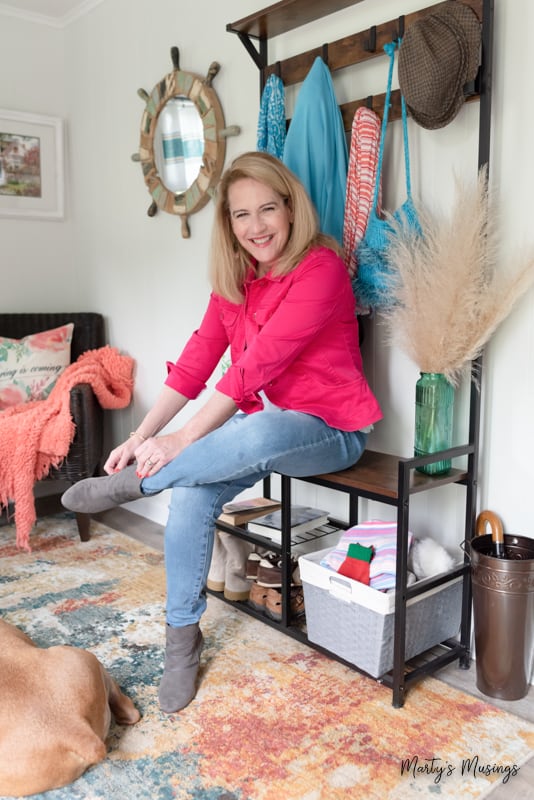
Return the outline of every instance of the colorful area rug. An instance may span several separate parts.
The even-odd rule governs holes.
[[[74,520],[61,516],[39,521],[31,537],[32,553],[16,551],[13,527],[0,528],[0,607],[3,618],[24,630],[41,646],[68,643],[93,650],[144,715],[134,728],[111,727],[108,758],[67,788],[33,796],[49,800],[144,800],[359,800],[405,800],[412,797],[483,798],[500,782],[511,783],[534,747],[534,725],[429,678],[410,690],[403,709],[392,708],[391,691],[210,596],[202,626],[205,637],[200,690],[194,702],[181,713],[169,717],[158,710],[157,689],[163,662],[164,612],[164,569],[160,553],[100,524],[93,522],[91,542],[80,543]]]

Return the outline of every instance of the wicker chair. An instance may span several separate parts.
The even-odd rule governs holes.
[[[96,474],[103,454],[103,411],[89,384],[80,384],[72,388],[70,406],[72,416],[76,426],[76,432],[67,457],[58,469],[51,470],[49,475],[40,483],[66,481],[73,483]],[[47,330],[72,322],[74,326],[71,348],[71,362],[75,361],[85,351],[101,347],[105,345],[104,318],[99,314],[91,312],[60,313],[16,313],[0,314],[0,335],[18,339],[33,333]],[[58,492],[36,499],[37,515],[43,515],[60,508],[59,499],[63,489],[58,488]],[[75,514],[81,541],[89,541],[90,516],[86,514]],[[50,496],[56,499],[56,509],[52,508]]]

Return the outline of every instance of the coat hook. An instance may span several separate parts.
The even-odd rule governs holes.
[[[180,70],[180,66],[179,49],[176,45],[171,48],[171,57],[173,65],[175,70],[178,71]]]
[[[281,62],[279,61],[277,61],[275,65],[275,73],[281,80]]]
[[[212,82],[215,77],[218,73],[220,69],[220,64],[214,60],[210,65],[204,82],[206,86],[210,87],[212,86]]]
[[[406,16],[402,15],[398,17],[398,24],[397,39],[400,40],[404,37],[405,27],[405,17]]]
[[[476,80],[474,80],[466,83],[463,88],[463,93],[465,97],[469,97],[475,95],[477,92]]]
[[[328,65],[328,43],[324,43],[322,47],[322,58],[327,67]]]
[[[241,132],[241,127],[237,125],[231,125],[220,130],[218,135],[222,138],[227,138],[233,136],[239,135]]]
[[[369,95],[366,99],[365,104],[368,109],[373,110],[373,95]]]
[[[376,52],[376,24],[369,29],[369,36],[368,40],[364,44],[364,51],[373,53]]]

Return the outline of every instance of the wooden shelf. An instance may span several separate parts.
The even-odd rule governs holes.
[[[444,3],[437,3],[407,14],[402,17],[379,22],[375,26],[375,45],[373,49],[369,48],[370,29],[359,31],[273,63],[268,63],[267,44],[269,38],[291,30],[299,26],[361,2],[361,0],[283,0],[225,27],[227,31],[237,33],[261,72],[261,87],[272,73],[278,74],[286,87],[303,82],[318,55],[326,59],[331,73],[384,55],[384,44],[398,38],[401,28],[406,28]],[[385,94],[377,94],[339,105],[345,131],[350,134],[355,111],[360,106],[367,106],[382,117]],[[400,92],[396,88],[392,93],[389,120],[393,121],[401,118]],[[462,0],[472,8],[479,19],[483,20],[483,4],[488,0]],[[479,99],[479,90],[477,86],[472,86],[465,102]],[[260,39],[260,53],[251,42],[251,38]]]
[[[328,42],[328,65],[331,72],[351,66],[384,55],[383,46],[399,36],[399,18],[379,22],[375,27],[376,40],[374,49],[369,49],[369,39],[370,33],[368,29],[349,34],[340,39]],[[264,72],[266,77],[275,72],[279,73],[286,86],[303,81],[310,69],[316,57],[322,54],[323,49],[321,45],[274,63],[266,65]],[[412,24],[435,10],[436,5],[431,5],[402,16],[402,23],[405,29],[409,28]],[[465,0],[465,4],[470,6],[479,19],[483,19],[483,0]],[[268,14],[268,9],[261,13]]]
[[[399,463],[407,460],[400,457],[366,449],[355,466],[345,470],[327,474],[313,476],[312,481],[331,488],[349,487],[359,492],[362,496],[367,495],[388,498],[396,502],[399,498],[398,489]],[[467,478],[467,472],[453,468],[447,474],[439,476],[429,476],[412,470],[410,482],[410,495],[448,484],[461,482]]]
[[[233,23],[227,24],[226,31],[240,33],[257,38],[271,38],[355,4],[362,0],[281,0],[281,1]]]

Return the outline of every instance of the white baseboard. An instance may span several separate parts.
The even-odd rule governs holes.
[[[171,491],[167,490],[151,497],[148,497],[126,504],[122,507],[138,515],[146,518],[163,526],[167,523],[168,509]]]

